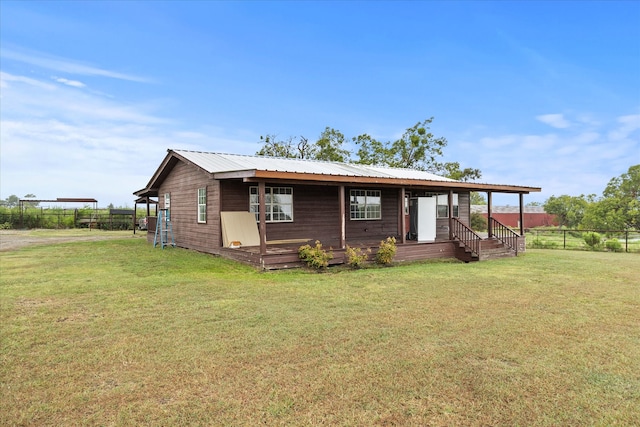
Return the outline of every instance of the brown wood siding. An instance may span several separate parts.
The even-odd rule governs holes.
[[[324,245],[339,245],[340,229],[338,195],[338,188],[329,186],[313,186],[266,183],[266,187],[273,187],[280,186],[293,188],[293,222],[275,222],[266,224],[266,236],[268,240],[307,239],[314,241],[319,239]],[[249,187],[256,184],[250,184],[237,180],[230,180],[221,182],[221,205],[223,211],[249,211]]]
[[[346,214],[346,232],[347,240],[354,240],[373,241],[386,239],[388,237],[400,238],[398,221],[399,195],[398,189],[394,188],[351,187],[347,187],[345,192]],[[381,220],[352,220],[350,217],[350,189],[358,190],[362,189],[369,190],[381,190]]]
[[[178,162],[163,182],[159,190],[159,198],[160,208],[164,208],[164,193],[170,193],[171,200],[170,213],[173,232],[176,246],[197,250],[203,252],[213,253],[215,248],[220,247],[220,211],[218,202],[220,191],[219,181],[214,180],[206,173],[186,163]],[[197,198],[198,194],[197,189],[207,187],[207,222],[203,224],[197,222],[198,202]]]

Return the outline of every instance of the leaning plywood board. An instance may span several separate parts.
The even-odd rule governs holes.
[[[243,246],[260,246],[260,239],[255,214],[250,212],[221,212],[221,221],[224,247],[229,247],[232,242],[239,242]]]

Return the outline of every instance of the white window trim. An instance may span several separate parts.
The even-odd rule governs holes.
[[[380,220],[382,219],[382,203],[381,190],[359,189],[351,189],[349,195],[350,193],[349,202],[349,214],[350,220],[357,221]],[[352,200],[356,191],[363,191],[365,199],[364,211],[365,217],[363,218],[357,218],[353,216],[352,206],[353,206]],[[367,217],[369,211],[366,207],[370,205],[366,201],[368,197],[376,197],[380,200],[378,214],[380,214],[376,217]],[[367,193],[375,193],[371,195]]]
[[[270,198],[271,202],[270,204],[265,201],[266,213],[268,213],[270,218],[265,221],[268,223],[277,223],[294,222],[293,187],[277,186],[265,186],[265,195],[272,194],[273,189],[283,189],[289,192],[284,194],[291,196],[291,203],[273,203],[273,197]],[[249,188],[250,204],[250,212],[255,213],[257,222],[259,222],[259,209],[260,205],[259,200],[259,191],[257,186],[253,186]],[[290,206],[290,219],[274,219],[274,212],[273,207],[279,205],[286,206]],[[251,201],[252,194],[256,196],[257,203]]]
[[[197,193],[197,222],[206,224],[207,220],[207,187],[201,187],[203,188],[198,188]],[[201,194],[202,191],[205,194]],[[205,200],[201,200],[202,197]]]
[[[448,194],[437,194],[437,198],[436,217],[441,219],[444,218],[449,218],[448,199]],[[459,202],[458,193],[453,193],[453,217],[458,219],[459,215]],[[441,205],[446,207],[446,216],[441,216],[438,209]]]

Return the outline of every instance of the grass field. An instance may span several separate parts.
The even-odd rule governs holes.
[[[262,273],[236,263],[181,249],[154,249],[141,238],[35,246],[0,253],[0,425],[342,425],[623,426],[640,425],[640,258],[637,254],[538,250],[530,250],[522,257],[478,263],[434,262],[353,271],[333,269],[323,275],[300,270]]]

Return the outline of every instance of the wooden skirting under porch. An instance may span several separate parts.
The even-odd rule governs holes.
[[[466,252],[460,245],[458,241],[420,242],[411,241],[397,244],[397,252],[393,262],[408,262],[439,258],[456,258],[466,262],[472,262],[516,255],[515,251],[505,248],[502,243],[493,239],[487,239],[483,241],[480,256]],[[261,255],[258,246],[235,248],[221,248],[216,252],[221,256],[258,267],[265,270],[295,268],[303,266],[298,256],[298,249],[302,244],[268,244],[266,253]],[[330,265],[346,264],[345,250],[324,245],[324,248],[332,252],[333,256]],[[371,245],[361,243],[349,245],[366,249],[371,249],[369,260],[373,259],[378,249],[377,242]],[[524,248],[524,236],[522,239],[522,248]]]

